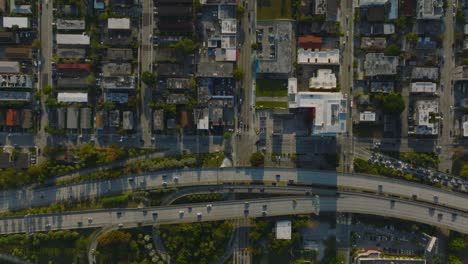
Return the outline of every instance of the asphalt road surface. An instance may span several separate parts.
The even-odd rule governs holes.
[[[9,190],[0,192],[0,211],[16,210],[33,207],[46,206],[53,203],[113,195],[128,191],[172,187],[186,187],[191,186],[250,183],[269,185],[275,184],[284,185],[291,183],[326,186],[334,188],[338,187],[344,190],[364,190],[369,192],[389,194],[400,197],[412,198],[414,194],[417,200],[449,207],[468,212],[468,196],[463,194],[432,187],[425,185],[381,177],[356,174],[342,174],[332,171],[321,171],[286,169],[252,168],[226,168],[222,169],[205,169],[162,171],[140,175],[130,176],[109,180],[86,182],[65,186],[33,189],[25,188],[18,190]]]
[[[450,209],[439,207],[434,208],[433,205],[383,196],[375,196],[363,194],[344,193],[336,197],[316,197],[312,196],[262,199],[234,201],[197,204],[156,207],[136,209],[114,209],[72,212],[5,218],[0,220],[0,234],[25,233],[54,230],[86,228],[117,225],[120,229],[141,225],[187,223],[205,221],[214,221],[228,219],[253,218],[271,216],[302,214],[319,214],[319,212],[330,212],[367,214],[384,216],[419,222],[453,230],[463,233],[468,233],[468,213],[459,214]]]

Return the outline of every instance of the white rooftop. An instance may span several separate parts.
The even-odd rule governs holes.
[[[317,51],[309,49],[303,49],[301,48],[297,50],[298,56],[297,62],[300,64],[339,64],[339,51],[340,50],[336,49],[325,51]]]
[[[362,122],[375,122],[376,120],[376,116],[375,112],[366,111],[359,113],[359,121]]]
[[[331,69],[319,69],[317,72],[317,76],[313,77],[310,78],[309,83],[309,88],[314,89],[332,89],[336,88],[336,82],[337,82],[335,74],[333,73]]]
[[[280,239],[289,240],[291,239],[292,229],[292,225],[290,220],[283,220],[281,221],[277,221],[275,231],[276,229],[276,239]]]
[[[290,78],[288,81],[288,102],[289,108],[315,108],[315,114],[312,130],[312,134],[331,134],[346,132],[347,105],[346,100],[343,99],[342,93],[322,92],[297,92],[297,78]]]
[[[57,34],[56,36],[57,44],[60,45],[89,45],[90,43],[90,38],[88,35],[82,34]]]
[[[130,28],[130,19],[128,18],[108,18],[108,29],[116,29],[129,30]]]
[[[235,19],[225,19],[221,20],[221,33],[224,34],[236,34],[237,30],[237,20]]]
[[[421,134],[438,135],[438,127],[439,125],[438,120],[431,120],[431,114],[438,114],[439,108],[438,100],[420,100],[415,102],[415,110],[416,114],[415,123],[417,125],[416,132],[417,134]]]
[[[29,28],[30,26],[28,17],[3,17],[3,27],[6,28],[11,28],[15,25],[16,25],[20,28]]]
[[[88,95],[87,93],[75,92],[59,92],[57,96],[58,103],[59,102],[78,102],[83,103],[88,102]]]
[[[413,82],[415,83],[411,83],[411,92],[414,93],[435,93],[437,89],[437,87],[436,83],[426,82]]]

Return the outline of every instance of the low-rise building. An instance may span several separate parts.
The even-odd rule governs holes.
[[[90,44],[90,38],[88,35],[82,34],[57,34],[56,37],[57,44],[59,47],[66,46],[89,46]]]
[[[16,61],[0,61],[0,73],[12,73],[12,74],[16,73],[20,73],[20,63]]]
[[[426,260],[424,259],[411,258],[404,256],[406,257],[390,256],[383,256],[380,251],[374,250],[367,250],[367,251],[359,253],[358,253],[356,257],[354,257],[354,262],[352,263],[359,264],[426,264]]]
[[[421,135],[428,135],[432,136],[434,135],[438,135],[439,131],[439,124],[438,120],[439,110],[439,105],[438,100],[417,100],[414,105],[415,109],[415,115],[414,122],[415,120],[414,134]]]
[[[309,36],[303,36],[298,38],[298,48],[304,49],[319,50],[321,49],[323,41],[321,37],[317,37],[312,35],[307,35]]]
[[[414,93],[428,93],[432,94],[436,93],[437,89],[437,87],[436,83],[428,82],[413,82],[415,83],[411,83],[411,92]]]
[[[104,77],[117,76],[122,76],[131,75],[132,73],[132,67],[131,63],[107,63],[102,66],[102,72]]]
[[[439,78],[439,68],[437,67],[413,67],[411,76],[412,80],[418,80],[425,81],[423,80],[433,81],[437,81]]]
[[[7,74],[6,74],[1,74],[0,77],[0,88],[33,88],[33,83],[30,75]]]
[[[33,127],[32,112],[32,110],[28,109],[22,109],[21,113],[22,121],[21,127],[24,129],[29,129]]]
[[[56,53],[58,58],[63,59],[84,59],[86,56],[86,51],[85,49],[75,48],[58,48]]]
[[[398,60],[398,56],[385,56],[384,53],[367,53],[365,58],[364,67],[366,76],[389,75],[395,75],[397,72]]]
[[[444,12],[443,5],[444,1],[442,0],[417,0],[416,9],[417,20],[418,19],[426,19],[424,20],[433,19],[440,19],[442,16]]]
[[[333,73],[331,69],[319,69],[316,76],[315,77],[311,77],[309,81],[309,88],[312,89],[332,89],[336,88],[337,81],[336,78],[335,74]]]
[[[374,112],[369,111],[365,111],[360,113],[359,114],[359,121],[362,122],[375,122],[376,120],[376,113]]]
[[[314,135],[333,134],[346,132],[347,105],[346,101],[343,97],[342,93],[318,92],[297,92],[297,78],[288,78],[288,105],[290,109],[296,109],[301,108],[311,110],[311,134]]]
[[[57,95],[57,100],[58,102],[71,103],[87,103],[88,101],[88,94],[83,92],[59,92]]]
[[[386,38],[380,37],[362,37],[361,39],[361,43],[360,47],[363,49],[376,50],[384,50],[387,46],[387,42]]]
[[[103,89],[112,90],[135,90],[135,77],[133,76],[113,76],[111,77],[103,77],[102,80],[101,84]]]
[[[393,91],[394,89],[394,82],[378,81],[372,81],[370,84],[370,92],[375,93],[389,93]]]
[[[61,19],[57,19],[56,26],[58,30],[85,30],[85,20],[77,20]]]
[[[208,108],[204,108],[202,109],[194,109],[194,119],[197,125],[197,130],[208,130],[209,128],[209,110]]]
[[[15,91],[0,91],[0,101],[30,101],[31,99],[31,92]]]
[[[117,109],[109,111],[109,126],[114,127],[119,127],[120,123],[120,111]]]
[[[275,225],[275,229],[276,239],[287,240],[291,240],[292,234],[292,224],[290,220],[280,220],[282,221],[277,221]]]
[[[87,87],[88,86],[88,82],[85,76],[81,77],[77,76],[78,77],[68,77],[58,78],[57,82],[57,86],[58,88],[71,89],[82,89]]]
[[[325,51],[317,51],[309,49],[298,49],[298,55],[297,62],[300,64],[339,64],[340,62],[340,58],[339,51],[340,50],[336,49]]]
[[[91,129],[92,113],[91,108],[81,108],[80,111],[80,128],[83,129]]]
[[[9,47],[5,48],[5,57],[10,60],[30,60],[31,58],[31,48],[27,47]]]
[[[67,110],[67,129],[78,129],[79,121],[79,108],[75,107],[68,107]]]
[[[190,79],[186,78],[168,78],[166,82],[166,85],[167,89],[174,90],[184,90],[189,89],[189,87]]]
[[[133,116],[133,112],[129,111],[124,111],[123,114],[122,126],[124,130],[133,130],[134,123]]]
[[[128,18],[108,18],[108,29],[111,30],[130,30],[131,28],[130,19]]]
[[[15,26],[16,26],[21,29],[25,29],[30,28],[30,21],[28,17],[3,17],[3,28],[11,28]]]
[[[18,126],[19,124],[19,116],[17,110],[13,109],[8,109],[6,113],[6,126],[11,127]]]
[[[164,129],[164,110],[160,109],[156,109],[153,113],[153,130],[156,131],[163,131]]]
[[[106,60],[109,61],[122,62],[131,61],[133,58],[133,52],[131,49],[119,48],[108,48],[106,54]]]

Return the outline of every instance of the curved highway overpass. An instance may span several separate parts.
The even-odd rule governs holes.
[[[270,216],[305,214],[324,212],[344,212],[375,215],[390,217],[413,221],[441,227],[468,234],[468,214],[452,209],[423,202],[366,194],[344,192],[335,197],[319,197],[314,195],[249,200],[221,202],[214,202],[210,209],[206,203],[202,204],[177,205],[135,209],[111,209],[36,215],[29,215],[22,217],[12,217],[0,219],[0,234],[23,233],[53,230],[98,227],[116,225],[125,228],[141,225],[187,223],[201,221],[212,221],[228,219],[236,219],[246,217],[252,218]],[[307,193],[305,188],[296,187],[299,192]],[[247,192],[254,187],[245,187]],[[263,191],[268,192],[269,188]],[[248,201],[248,206],[244,203]]]

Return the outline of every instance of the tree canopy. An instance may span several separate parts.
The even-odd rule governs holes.
[[[157,77],[155,73],[147,71],[146,71],[142,73],[142,77],[141,77],[143,82],[147,85],[154,85],[156,83],[157,79]]]
[[[374,97],[381,106],[383,111],[388,114],[401,114],[405,108],[405,103],[402,95],[398,93],[394,92],[390,92],[392,93],[384,94],[378,94]]]
[[[250,158],[250,162],[252,166],[257,167],[262,166],[264,163],[264,155],[260,152],[256,152],[252,154]]]
[[[169,45],[170,48],[173,48],[181,51],[186,54],[192,53],[198,46],[196,42],[189,38],[183,38],[183,39],[173,44]]]

